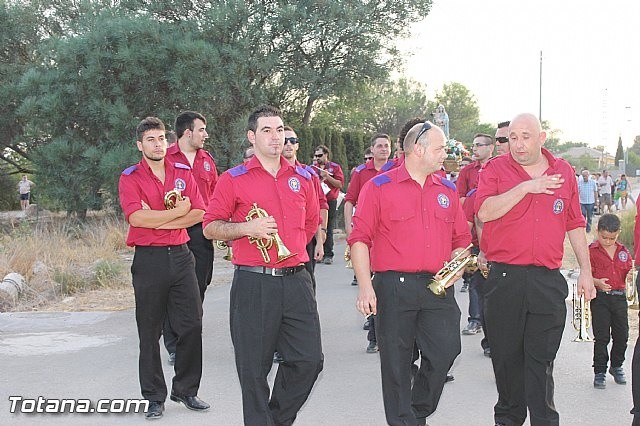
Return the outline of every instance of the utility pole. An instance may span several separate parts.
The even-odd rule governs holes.
[[[542,49],[540,52],[540,59],[539,80],[539,120],[542,124],[542,116],[541,114],[542,110],[542,61],[543,63]]]

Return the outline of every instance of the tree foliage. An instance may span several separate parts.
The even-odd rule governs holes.
[[[356,129],[368,133],[381,132],[396,136],[405,122],[411,118],[418,116],[425,116],[427,107],[426,88],[423,84],[407,79],[401,78],[396,81],[364,81],[358,87],[356,93],[348,97],[334,97],[328,100],[313,119],[313,125],[330,125],[345,129]]]
[[[294,127],[307,123],[333,102],[357,97],[361,87],[381,87],[391,69],[401,62],[393,42],[408,33],[407,23],[424,18],[430,10],[431,0],[357,1],[329,2],[322,0],[248,2],[237,0],[202,2],[192,0],[26,0],[0,3],[0,20],[3,24],[3,34],[0,38],[0,93],[4,102],[0,106],[0,121],[6,130],[0,157],[14,172],[35,170],[42,199],[82,216],[89,210],[116,201],[116,185],[120,171],[140,158],[134,147],[134,129],[137,122],[149,114],[160,117],[170,129],[176,114],[187,109],[198,110],[208,118],[209,144],[221,171],[239,162],[245,142],[245,123],[248,112],[261,103],[272,103],[283,108]],[[367,129],[390,132],[425,103],[424,94],[410,82],[389,85],[375,101],[376,108],[366,122]],[[347,163],[362,156],[357,136],[344,147],[344,126],[332,126],[338,130],[312,131],[302,154],[309,156],[314,146],[322,142],[333,148],[334,156]],[[358,152],[350,152],[351,143]]]
[[[618,142],[615,158],[615,164],[617,165],[619,160],[623,160],[624,158],[624,150],[622,144],[622,139],[620,135]]]
[[[430,114],[434,112],[439,104],[443,105],[449,117],[450,129],[450,138],[461,141],[466,144],[471,142],[479,124],[479,108],[474,95],[463,85],[453,81],[452,83],[444,84],[441,90],[436,93],[434,100],[427,102],[428,111]]]
[[[276,35],[282,36],[283,46],[282,54],[284,61],[280,62],[281,84],[276,88],[292,101],[291,105],[298,106],[302,124],[309,126],[316,102],[352,93],[361,81],[379,80],[386,77],[398,60],[398,53],[395,47],[395,40],[408,34],[408,22],[415,22],[427,16],[432,0],[404,0],[363,2],[356,0],[333,1],[313,0],[303,0],[296,2],[287,2],[279,7],[281,19],[273,23]]]

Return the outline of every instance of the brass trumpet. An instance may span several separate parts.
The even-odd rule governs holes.
[[[248,237],[251,244],[256,244],[256,247],[260,250],[265,263],[269,263],[271,259],[269,255],[268,250],[275,244],[278,256],[275,263],[279,263],[291,257],[297,255],[289,251],[277,233],[274,233],[270,238],[264,239],[253,237]],[[246,221],[250,221],[257,218],[266,217],[270,215],[263,209],[258,207],[254,202],[246,217]]]
[[[629,274],[627,275],[625,283],[625,292],[627,300],[629,302],[629,309],[633,309],[636,310],[640,309],[640,305],[636,283],[637,279],[637,271],[635,265],[635,260],[632,260],[632,268]]]
[[[469,255],[463,257],[463,254],[472,248],[472,243],[469,246],[444,265],[444,266],[435,276],[427,286],[434,294],[442,298],[444,298],[446,294],[446,287],[453,278],[462,270],[466,268],[468,264],[472,264],[469,266],[477,266],[477,256],[469,254]]]
[[[573,317],[573,327],[578,333],[577,337],[572,341],[577,342],[591,342],[592,338],[588,335],[587,329],[591,327],[591,318],[590,303],[584,299],[584,295],[578,296],[577,283],[573,283],[573,297],[572,301]]]
[[[183,198],[181,194],[181,191],[176,188],[174,188],[174,189],[166,193],[164,197],[164,204],[166,209],[171,209],[175,208],[177,202],[182,200]]]
[[[231,245],[224,241],[216,240],[215,245],[216,243],[216,247],[220,250],[226,250],[226,252],[224,256],[223,255],[223,259],[227,261],[231,261],[233,256],[233,253]]]
[[[347,243],[344,254],[344,259],[346,263],[345,267],[348,268],[353,269],[353,266],[351,261],[350,248],[350,247]]]

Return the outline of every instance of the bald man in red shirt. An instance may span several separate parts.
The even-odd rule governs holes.
[[[555,157],[543,147],[546,137],[537,118],[531,114],[521,114],[513,119],[509,127],[509,154],[498,156],[489,161],[481,171],[476,197],[477,218],[484,223],[480,246],[491,266],[489,276],[486,282],[485,319],[498,392],[498,401],[494,408],[495,423],[503,425],[523,425],[529,409],[531,425],[559,425],[559,416],[553,404],[553,362],[560,344],[566,317],[567,282],[559,270],[562,264],[565,234],[569,239],[580,267],[578,290],[587,301],[595,297],[595,292],[587,248],[584,219],[581,214],[576,179],[571,165],[564,160]]]
[[[445,297],[440,297],[426,287],[444,264],[470,244],[471,236],[454,185],[437,174],[446,156],[446,140],[443,131],[428,121],[414,126],[404,140],[405,160],[401,165],[368,181],[364,186],[358,200],[358,208],[353,218],[353,229],[348,241],[351,247],[352,260],[359,287],[356,308],[365,315],[376,314],[378,347],[380,351],[383,397],[387,423],[391,425],[424,425],[427,417],[435,411],[442,392],[448,370],[461,350],[459,328],[461,312],[454,298],[453,281],[448,282]],[[420,350],[422,359],[419,370],[412,385],[410,360],[415,342]],[[463,275],[461,270],[456,279]],[[372,283],[371,270],[374,274]]]

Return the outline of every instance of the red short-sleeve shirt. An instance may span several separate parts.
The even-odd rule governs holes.
[[[594,241],[589,247],[589,251],[591,263],[592,274],[594,278],[608,278],[607,284],[610,284],[612,290],[624,290],[626,277],[632,266],[632,258],[628,250],[621,244],[616,241],[616,250],[612,259],[598,240]]]
[[[254,203],[275,218],[278,228],[278,234],[286,247],[296,255],[276,265],[277,255],[275,246],[268,250],[270,262],[265,264],[260,251],[245,237],[233,241],[233,263],[238,265],[253,266],[287,267],[299,265],[309,260],[306,250],[306,246],[316,232],[319,221],[319,208],[318,197],[313,187],[312,177],[303,167],[290,165],[284,157],[280,157],[280,168],[275,178],[264,169],[257,158],[253,157],[247,164],[240,165],[228,170],[220,176],[213,195],[204,217],[203,227],[216,220],[236,222],[244,222]]]
[[[191,170],[205,205],[208,205],[209,200],[213,192],[218,178],[218,174],[215,162],[211,154],[207,151],[203,149],[198,149]],[[174,143],[167,150],[167,157],[171,162],[176,163],[189,164],[188,160],[184,154],[180,151],[178,143]]]
[[[394,167],[397,167],[397,163],[393,161],[388,161],[377,171],[372,160],[358,166],[357,166],[351,176],[347,192],[345,198],[345,202],[347,201],[351,202],[354,206],[357,205],[358,197],[364,184],[377,175],[388,171]]]
[[[556,158],[543,147],[542,151],[549,163],[546,175],[561,174],[565,181],[552,195],[544,194],[528,194],[515,206],[501,218],[484,223],[481,243],[481,248],[489,261],[518,265],[536,265],[555,269],[561,267],[564,250],[564,241],[566,232],[585,225],[585,220],[581,213],[577,185],[573,169],[569,163],[562,159]],[[488,161],[480,172],[474,210],[478,211],[487,198],[504,193],[519,184],[532,178],[509,154],[496,157]]]
[[[404,164],[377,176],[365,183],[358,201],[358,208],[353,218],[353,230],[348,239],[348,243],[363,242],[369,247],[372,271],[379,272],[392,270],[406,272],[438,272],[450,258],[453,249],[468,246],[471,240],[468,225],[463,213],[455,187],[452,183],[434,173],[428,176],[422,187],[411,178]]]
[[[165,157],[165,182],[163,183],[154,175],[145,160],[124,170],[120,176],[119,187],[120,204],[127,220],[132,213],[142,209],[142,202],[145,202],[152,210],[165,210],[164,197],[166,193],[174,189],[180,190],[182,195],[189,197],[192,209],[199,209],[204,210],[205,206],[189,166],[179,163],[173,163]],[[128,246],[164,246],[184,244],[190,239],[185,229],[165,230],[130,226],[126,242]]]

